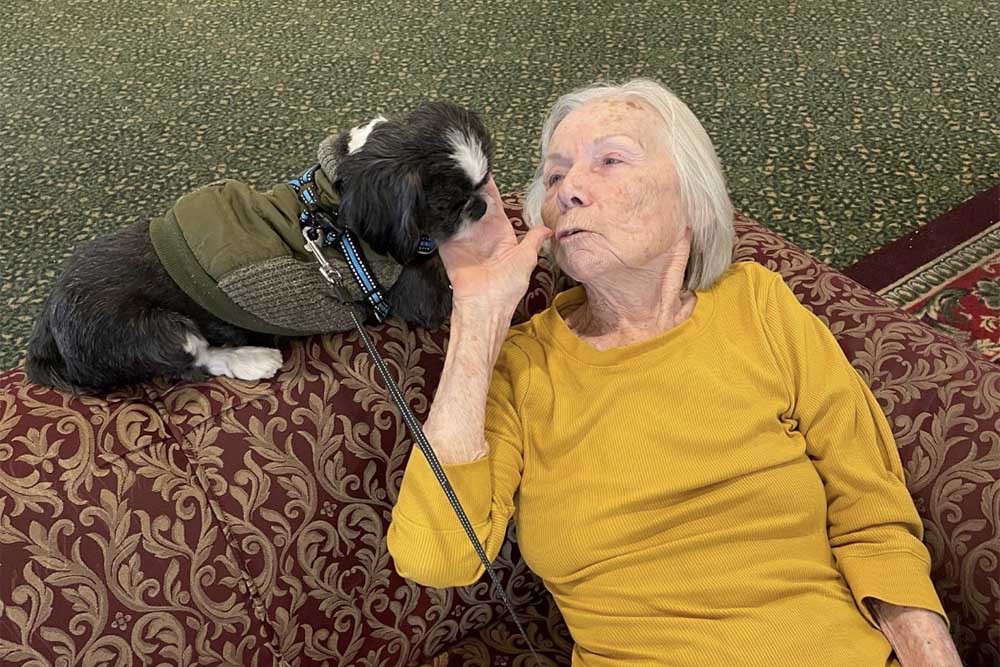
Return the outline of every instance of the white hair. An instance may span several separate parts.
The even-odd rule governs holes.
[[[527,192],[525,203],[525,220],[533,226],[541,224],[541,209],[545,194],[545,186],[542,178],[544,162],[550,141],[557,127],[568,114],[591,101],[610,98],[638,98],[662,116],[667,149],[673,160],[679,181],[681,202],[687,225],[692,230],[691,251],[683,285],[689,290],[708,289],[732,263],[733,225],[733,211],[718,158],[709,137],[700,123],[688,107],[666,87],[652,79],[638,78],[621,85],[595,83],[564,95],[555,102],[544,123],[540,143],[541,159]]]

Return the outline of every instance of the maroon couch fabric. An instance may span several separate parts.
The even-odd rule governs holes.
[[[29,384],[19,368],[0,376],[0,665],[62,664],[363,665],[512,665],[525,651],[484,580],[467,588],[436,590],[397,577],[383,539],[412,443],[355,333],[294,340],[285,348],[285,366],[274,379],[256,384],[221,378],[200,384],[155,382],[104,398],[76,398]],[[753,222],[740,220],[738,254],[780,271],[802,301],[824,318],[889,415],[934,562],[933,578],[950,616],[956,640],[969,667],[1000,664],[1000,527],[1000,435],[1000,369],[946,340]],[[422,331],[392,323],[371,332],[419,418],[425,415],[441,369],[447,331]],[[570,638],[547,592],[521,561],[513,533],[498,558],[498,570],[536,645],[551,664],[567,665]],[[561,283],[544,261],[518,317],[543,308]],[[512,197],[509,212],[519,220],[519,201]]]

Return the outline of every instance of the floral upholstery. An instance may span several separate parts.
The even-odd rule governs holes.
[[[145,663],[235,665],[526,665],[525,649],[484,580],[467,588],[440,590],[421,587],[396,576],[383,539],[412,443],[355,333],[292,340],[284,347],[285,365],[274,379],[256,384],[221,378],[203,383],[152,383],[103,398],[77,398],[29,384],[19,368],[0,375],[0,568],[0,664],[21,666],[49,664],[126,665]],[[760,226],[741,218],[737,254],[780,270],[802,301],[824,318],[890,417],[934,562],[933,577],[950,617],[957,641],[969,667],[1000,664],[1000,435],[1000,369],[953,344]],[[440,372],[448,331],[422,331],[392,323],[373,330],[373,337],[419,418],[425,416]],[[523,564],[513,534],[498,558],[498,570],[535,646],[549,664],[569,665],[570,637],[549,595]],[[519,318],[543,308],[561,284],[547,261],[537,270]],[[519,198],[509,200],[510,214],[520,223]]]

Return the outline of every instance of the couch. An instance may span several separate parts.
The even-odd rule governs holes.
[[[422,587],[397,576],[383,540],[412,443],[355,332],[288,341],[283,369],[271,380],[252,383],[220,378],[201,383],[152,382],[103,397],[75,397],[30,384],[19,368],[0,376],[0,665],[59,665],[446,666],[531,665],[526,649],[484,579],[466,588],[440,590]],[[826,321],[855,367],[871,385],[892,426],[933,561],[932,577],[948,613],[957,645],[968,667],[1000,664],[1000,368],[936,333],[751,220],[739,217],[736,259],[757,261],[783,274],[799,299]],[[568,666],[571,638],[542,583],[523,565],[512,530],[496,563],[502,580],[545,663]],[[425,417],[441,369],[448,331],[417,330],[393,321],[372,333],[418,417]],[[541,310],[565,283],[545,260],[536,271],[517,318]],[[509,215],[521,226],[521,198],[508,196]]]

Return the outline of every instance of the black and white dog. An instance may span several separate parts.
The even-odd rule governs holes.
[[[248,380],[272,377],[283,363],[274,335],[251,331],[218,318],[190,297],[171,278],[154,249],[146,219],[76,250],[47,298],[28,345],[26,373],[33,382],[80,394],[98,394],[155,377],[200,380],[217,374]],[[447,276],[438,254],[418,261],[413,251],[421,236],[440,243],[460,233],[487,213],[493,151],[492,139],[477,114],[446,102],[427,102],[408,114],[389,119],[381,117],[330,139],[336,147],[336,174],[327,174],[340,199],[339,224],[351,230],[375,252],[393,258],[403,269],[385,296],[395,315],[420,326],[437,326],[450,315],[451,299]]]

